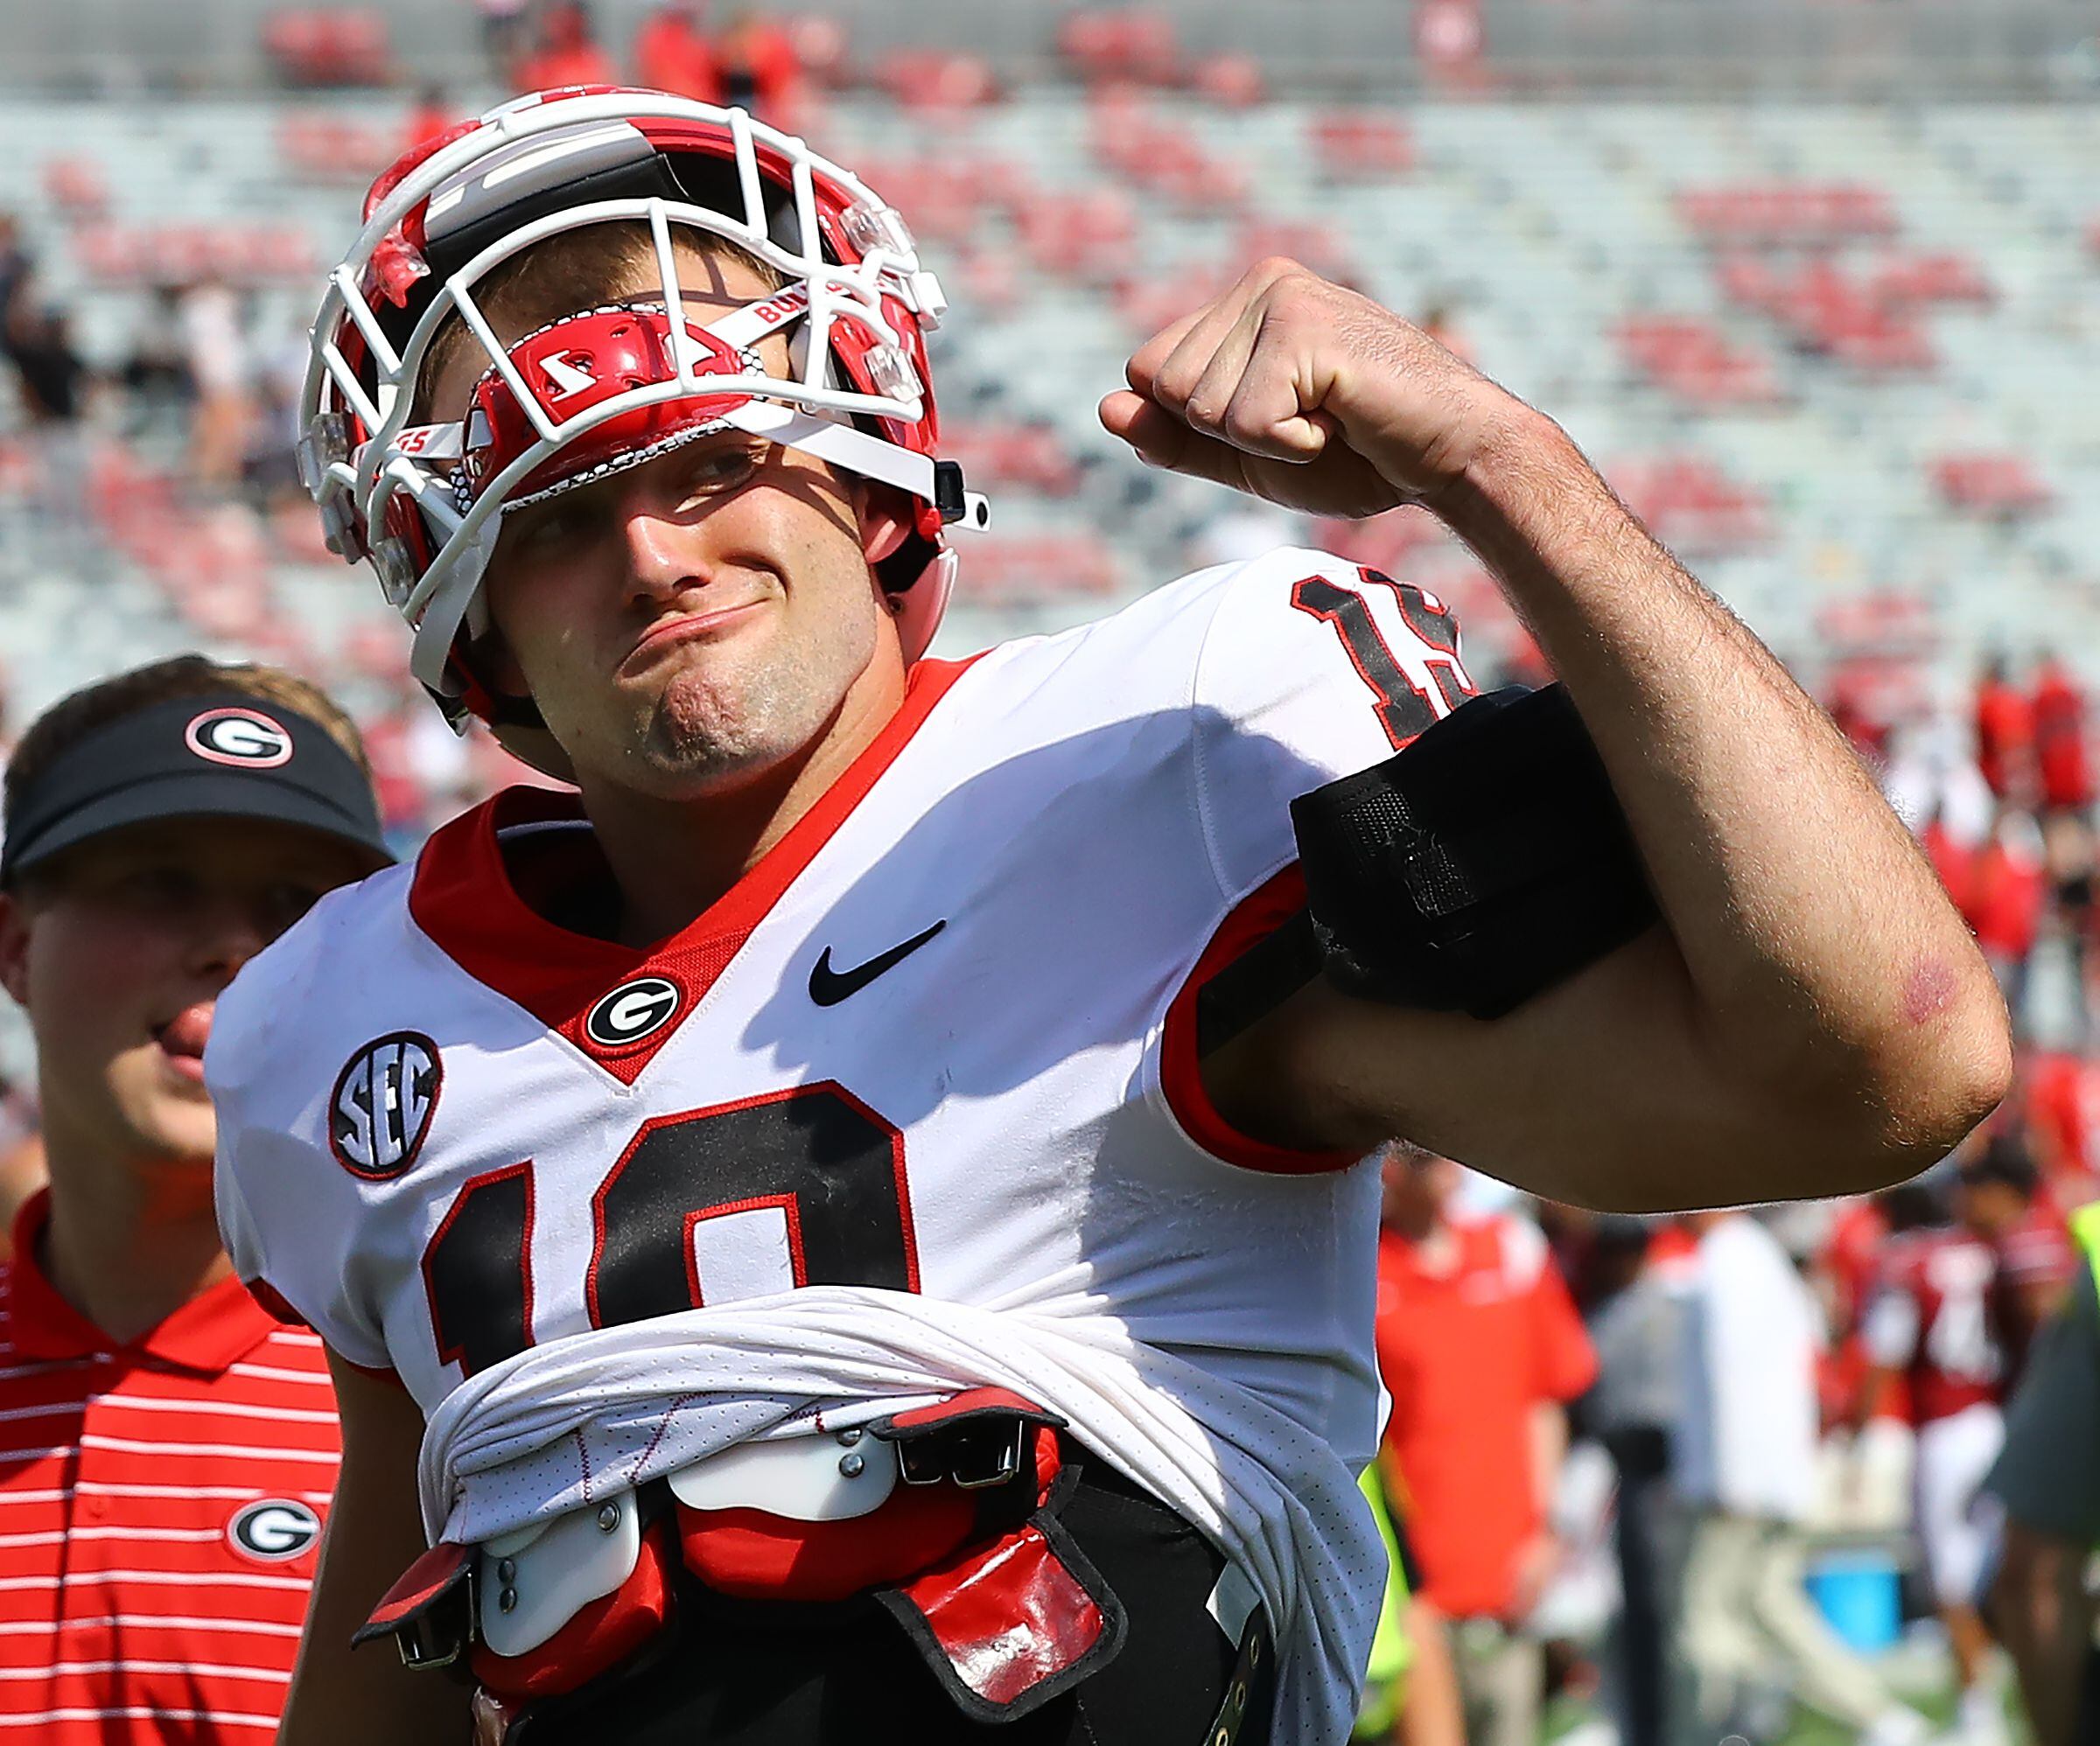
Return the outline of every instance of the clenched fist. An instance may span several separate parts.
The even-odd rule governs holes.
[[[1260,261],[1225,293],[1160,332],[1133,355],[1125,369],[1130,388],[1108,395],[1098,409],[1103,426],[1151,464],[1226,485],[1290,508],[1330,516],[1362,517],[1414,502],[1436,509],[1439,497],[1501,439],[1538,415],[1399,316],[1285,258]]]

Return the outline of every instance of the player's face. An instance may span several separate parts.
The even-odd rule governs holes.
[[[528,692],[586,788],[606,783],[674,800],[733,787],[793,759],[816,741],[894,630],[867,561],[862,494],[821,463],[736,431],[703,437],[652,462],[508,513],[486,575],[487,602],[500,646],[496,675],[500,688]],[[686,256],[681,285],[697,318],[764,297],[773,288],[742,262]],[[439,417],[458,417],[484,358],[468,347],[439,380],[431,401]],[[787,374],[787,342],[776,335],[764,353],[770,371]],[[612,294],[646,295],[641,284]]]
[[[1970,1230],[1986,1235],[1992,1235],[2015,1224],[2025,1210],[2025,1203],[2013,1189],[2002,1181],[1988,1179],[1974,1181],[1958,1177],[1956,1196],[1956,1216]]]
[[[108,833],[57,856],[24,892],[0,897],[0,981],[28,1013],[37,1047],[45,1121],[60,1163],[83,1153],[122,1165],[209,1167],[214,1144],[213,1114],[203,1086],[201,1059],[216,998],[244,963],[328,890],[364,870],[350,848],[294,827],[257,820],[170,820]]]

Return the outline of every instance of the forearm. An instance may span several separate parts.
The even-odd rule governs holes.
[[[1531,1461],[1534,1491],[1541,1511],[1550,1517],[1568,1438],[1567,1414],[1558,1401],[1538,1401],[1532,1407],[1530,1425]]]
[[[444,1672],[409,1670],[384,1641],[353,1650],[350,1640],[379,1596],[368,1583],[342,1580],[340,1567],[367,1562],[359,1547],[331,1542],[325,1549],[279,1736],[279,1746],[360,1746],[379,1739],[405,1746],[467,1746],[470,1689]],[[335,1581],[330,1581],[331,1553],[340,1568]]]
[[[1692,992],[1694,1018],[1706,1047],[1732,1072],[1811,1107],[1827,1093],[1830,1118],[1858,1121],[1861,1136],[1931,1150],[1949,1143],[1996,1102],[2006,1072],[2003,1011],[1984,966],[1926,863],[1839,735],[1761,643],[1640,527],[1557,425],[1529,410],[1516,414],[1434,506],[1494,571],[1576,701],[1626,813]]]
[[[409,1670],[390,1644],[380,1641],[353,1650],[352,1638],[392,1583],[425,1549],[414,1486],[423,1418],[412,1400],[395,1384],[359,1370],[332,1352],[330,1361],[343,1431],[344,1450],[290,1692],[278,1738],[279,1746],[359,1746],[382,1740],[392,1746],[466,1746],[469,1735],[470,1688],[443,1672]]]
[[[1847,1427],[1856,1434],[1863,1431],[1876,1415],[1895,1374],[1893,1367],[1876,1365],[1869,1370],[1863,1378],[1847,1416]]]

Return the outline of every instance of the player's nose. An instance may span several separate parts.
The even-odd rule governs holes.
[[[633,596],[639,598],[667,597],[683,590],[705,571],[707,537],[699,520],[674,512],[639,481],[636,486],[622,493],[616,505],[615,527]]]

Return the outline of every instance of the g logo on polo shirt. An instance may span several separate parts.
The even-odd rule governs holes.
[[[676,1014],[683,997],[677,984],[661,975],[645,975],[625,982],[601,997],[590,1010],[583,1027],[590,1041],[604,1049],[616,1049],[637,1043],[662,1029]]]
[[[269,769],[286,765],[294,755],[290,734],[284,726],[259,710],[235,707],[221,707],[205,711],[191,720],[185,731],[185,744],[193,754],[210,762],[236,768]]]
[[[284,1562],[298,1558],[312,1546],[321,1531],[321,1521],[316,1512],[302,1502],[272,1498],[251,1503],[237,1512],[228,1523],[227,1533],[230,1545],[247,1558],[263,1562]]]

